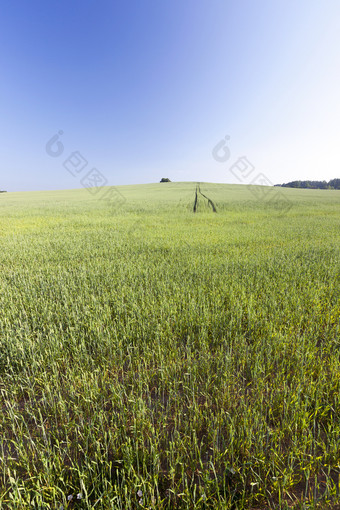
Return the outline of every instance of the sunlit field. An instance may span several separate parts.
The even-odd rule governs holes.
[[[217,207],[215,214],[204,196],[198,193],[197,208],[193,213],[196,183],[166,183],[118,187],[120,194],[109,199],[85,189],[69,191],[10,193],[0,194],[0,509],[50,508],[117,509],[242,509],[335,508],[340,502],[340,377],[339,300],[340,191],[266,188],[202,183],[199,190]]]

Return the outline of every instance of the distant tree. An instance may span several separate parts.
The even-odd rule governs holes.
[[[328,182],[324,181],[312,181],[308,180],[304,181],[293,181],[280,185],[283,187],[297,188],[312,189],[340,189],[340,179],[333,179]]]
[[[300,186],[300,181],[293,181],[286,184],[284,184],[281,186],[286,187],[299,188]]]
[[[170,182],[172,181],[168,178],[162,178],[160,181],[160,183],[166,182]]]
[[[328,184],[331,188],[336,189],[340,189],[340,179],[333,179],[329,181]]]

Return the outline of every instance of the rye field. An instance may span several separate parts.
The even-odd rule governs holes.
[[[340,191],[279,189],[279,202],[275,194],[278,190],[232,185],[201,183],[194,212],[197,183],[166,183],[118,187],[119,195],[108,200],[90,190],[8,193],[0,194],[0,509],[236,509],[339,508],[340,498],[340,282]],[[207,199],[215,204],[216,214]]]

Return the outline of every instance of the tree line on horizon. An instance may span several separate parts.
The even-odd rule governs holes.
[[[313,189],[340,189],[340,178],[336,178],[328,181],[322,180],[324,181],[301,180],[292,181],[287,183],[275,185],[282,187],[298,188]]]

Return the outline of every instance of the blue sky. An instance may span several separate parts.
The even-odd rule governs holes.
[[[297,179],[329,179],[340,176],[340,2],[336,0],[112,0],[62,0],[55,2],[44,0],[13,0],[0,3],[0,188],[10,191],[79,188],[82,174],[71,175],[62,163],[76,150],[88,163],[84,172],[96,168],[109,184],[129,184],[159,181],[162,176],[178,181],[239,182],[229,168],[243,155],[272,184]],[[63,152],[59,157],[51,157],[46,151],[46,144],[60,129]],[[230,157],[224,162],[214,160],[212,150],[227,134]],[[243,183],[251,181],[241,176]]]

